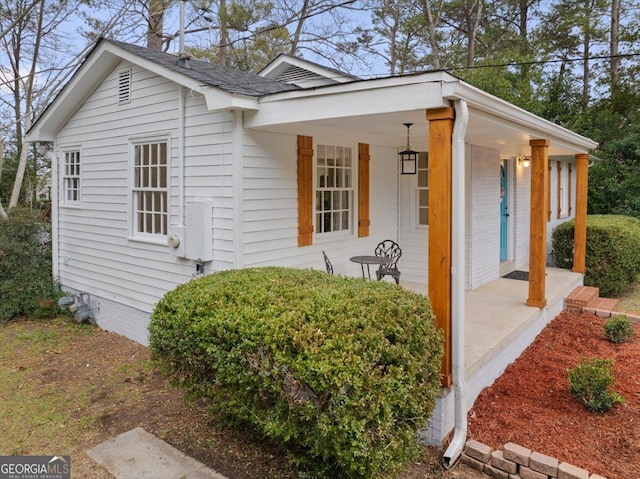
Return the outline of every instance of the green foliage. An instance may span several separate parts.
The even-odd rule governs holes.
[[[28,315],[34,317],[42,317],[56,314],[59,310],[57,300],[61,295],[58,287],[52,279],[52,269],[50,236],[47,226],[40,221],[38,217],[26,210],[14,209],[9,212],[9,221],[0,221],[0,321],[5,321],[20,315]]]
[[[187,389],[192,396],[212,398],[216,414],[249,427],[285,446],[300,467],[313,477],[369,478],[394,470],[413,457],[419,446],[415,434],[430,418],[439,386],[442,351],[442,336],[436,328],[428,299],[394,285],[329,275],[319,271],[268,267],[220,272],[187,283],[168,293],[156,306],[150,324],[150,346],[154,357],[177,385]]]
[[[621,315],[613,316],[606,321],[604,325],[604,332],[607,340],[614,343],[620,343],[629,342],[634,335],[634,330],[629,320],[626,315],[622,314]]]
[[[616,296],[627,290],[633,283],[640,268],[640,220],[632,217],[613,215],[587,215],[586,264],[585,285],[598,287],[602,296]],[[557,266],[563,268],[571,268],[573,264],[573,254],[574,220],[560,225],[553,231],[552,240],[554,258]]]
[[[592,358],[588,359],[582,358],[579,365],[568,372],[568,378],[571,395],[585,405],[588,410],[594,412],[604,412],[608,410],[617,403],[623,403],[624,399],[618,394],[610,390],[614,383],[613,368],[613,361],[610,359]]]

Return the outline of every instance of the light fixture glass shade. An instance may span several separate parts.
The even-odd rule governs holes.
[[[519,162],[524,166],[522,167],[528,168],[530,165],[530,159],[524,156],[521,156],[518,158]]]
[[[399,153],[400,163],[401,161],[401,172],[403,175],[410,174],[417,174],[417,166],[418,152],[411,150],[410,143],[410,128],[414,123],[404,123],[404,125],[407,129],[407,144],[405,149]]]
[[[418,152],[409,149],[399,152],[399,156],[401,163],[401,172],[403,175],[410,174],[417,174],[417,164]]]

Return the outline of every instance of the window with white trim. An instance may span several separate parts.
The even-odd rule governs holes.
[[[343,231],[351,231],[352,227],[354,190],[353,185],[353,161],[352,148],[343,146],[317,145],[316,164],[316,199],[315,231],[319,234]]]
[[[136,143],[133,147],[134,154],[132,200],[133,210],[133,232],[137,235],[167,235],[168,213],[168,141],[155,141],[145,143]]]
[[[429,222],[429,169],[428,156],[427,152],[420,152],[418,157],[417,172],[416,201],[417,223],[418,226],[428,226]]]
[[[79,150],[64,151],[63,191],[64,197],[64,204],[69,205],[76,205],[80,203],[81,181],[81,156]]]
[[[570,198],[571,192],[571,164],[558,161],[557,164],[558,198],[558,210],[557,219],[569,217],[571,213],[571,202]]]

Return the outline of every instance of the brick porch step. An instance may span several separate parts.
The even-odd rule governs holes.
[[[583,309],[584,312],[588,312],[596,315],[600,317],[606,318],[610,317],[613,313],[618,311],[619,301],[618,299],[602,298],[598,297],[587,304]]]
[[[578,314],[593,301],[599,298],[599,288],[587,286],[578,286],[573,291],[565,300],[565,310]]]

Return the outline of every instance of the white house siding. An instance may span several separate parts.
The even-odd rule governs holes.
[[[193,262],[175,257],[163,241],[152,243],[128,239],[130,232],[129,180],[130,172],[130,139],[140,136],[167,134],[169,138],[171,171],[170,185],[171,223],[176,222],[179,189],[178,168],[178,138],[179,90],[177,84],[133,66],[131,103],[123,105],[117,105],[117,70],[131,66],[123,63],[112,72],[84,103],[57,136],[58,177],[61,181],[65,147],[72,146],[81,148],[81,204],[77,207],[59,207],[57,240],[59,281],[64,288],[74,291],[85,291],[91,294],[98,324],[145,343],[148,317],[157,301],[168,291],[191,278],[195,270]],[[186,132],[185,192],[187,201],[210,199],[220,216],[217,224],[223,237],[231,214],[225,200],[231,193],[224,178],[231,148],[224,145],[231,140],[229,132],[230,115],[207,113],[201,99],[186,95]],[[59,197],[64,194],[60,186]]]
[[[212,113],[207,111],[203,98],[186,91],[184,172],[185,202],[195,202],[204,201],[213,205],[212,235],[213,261],[206,264],[206,272],[226,270],[234,266],[233,223],[234,213],[233,168],[234,160],[233,113],[229,112]],[[179,173],[175,167],[172,173],[172,180],[177,183]],[[173,188],[172,202],[178,202],[178,190]],[[187,225],[186,235],[189,235],[189,218],[184,218]],[[189,261],[191,272],[195,272],[193,261]]]
[[[243,267],[269,265],[324,269],[322,250],[326,251],[332,262],[336,274],[360,276],[360,266],[349,261],[350,256],[361,254],[372,254],[377,243],[388,238],[397,240],[397,224],[396,220],[397,200],[395,149],[370,144],[370,214],[371,218],[370,235],[364,238],[357,238],[357,163],[358,139],[346,134],[308,131],[304,133],[314,138],[314,149],[318,143],[351,147],[354,161],[354,231],[323,235],[314,235],[313,244],[309,246],[299,247],[297,243],[297,135],[255,131],[251,130],[244,134],[243,223]]]
[[[468,240],[467,244],[468,256],[468,289],[472,290],[499,277],[500,266],[500,150],[473,145],[468,145],[470,169],[467,193],[469,198],[468,207]]]
[[[400,233],[400,244],[403,250],[402,280],[426,285],[428,277],[428,226],[417,226],[417,175],[400,175],[400,189],[401,207],[399,211]]]
[[[526,168],[521,165],[518,165],[516,160],[515,171],[515,177],[514,206],[512,210],[512,214],[514,223],[514,259],[516,269],[528,267],[529,263],[529,252],[530,236],[529,238],[530,224],[531,192],[531,168]]]

